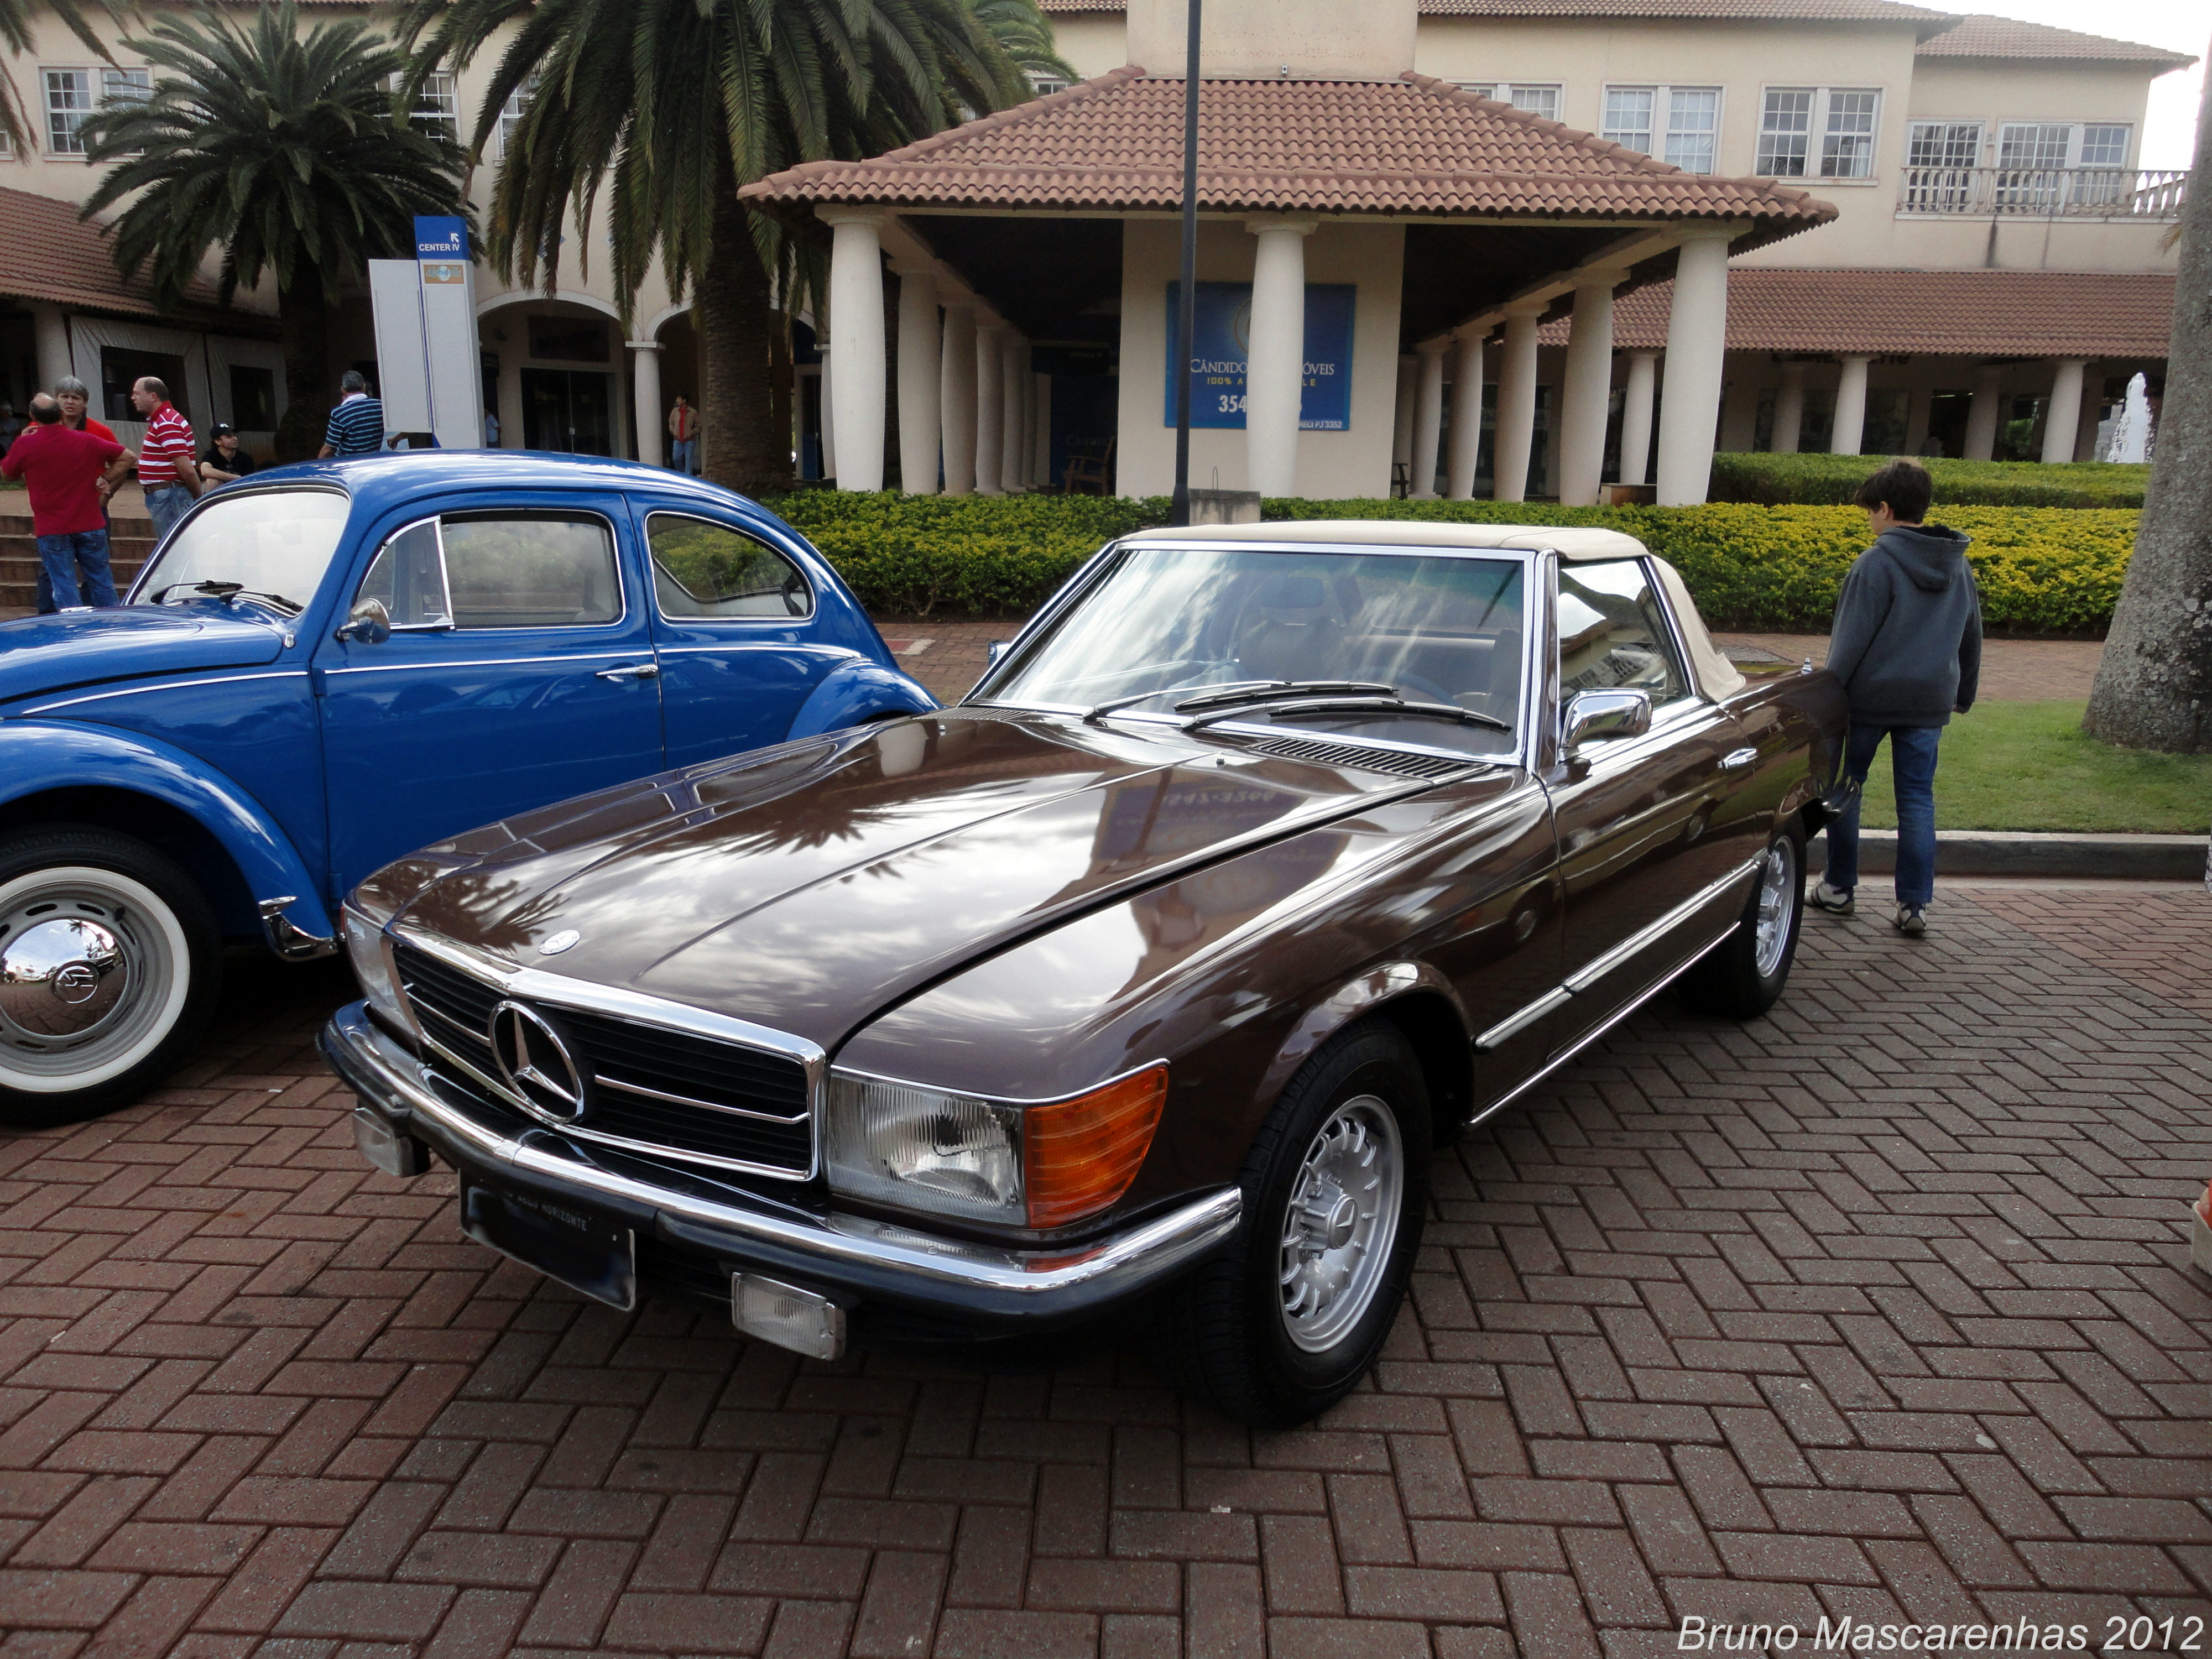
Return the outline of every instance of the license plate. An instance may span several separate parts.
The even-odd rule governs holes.
[[[462,1187],[460,1225],[467,1236],[587,1296],[626,1311],[637,1304],[635,1237],[633,1231],[555,1200],[497,1190],[471,1184]]]

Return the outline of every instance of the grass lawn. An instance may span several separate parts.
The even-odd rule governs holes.
[[[1936,782],[1938,829],[2045,831],[2205,833],[2212,816],[2212,755],[2174,756],[2121,749],[2092,739],[2080,731],[2083,702],[1984,702],[1967,715],[1954,717],[1943,736]],[[1862,823],[1868,828],[1893,828],[1896,822],[1887,744],[1869,777]]]

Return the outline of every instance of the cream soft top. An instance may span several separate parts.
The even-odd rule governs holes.
[[[1321,545],[1437,550],[1550,551],[1574,562],[1650,556],[1682,631],[1691,659],[1690,670],[1705,696],[1718,701],[1743,688],[1746,679],[1713,643],[1680,574],[1666,561],[1652,556],[1640,540],[1617,531],[1596,527],[1432,522],[1387,520],[1297,520],[1144,530],[1121,538],[1123,543],[1247,543],[1280,546]]]

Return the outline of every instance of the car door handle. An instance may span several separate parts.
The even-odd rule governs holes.
[[[1758,760],[1759,752],[1756,747],[1742,747],[1723,756],[1718,763],[1723,769],[1735,769],[1751,765]]]
[[[596,677],[608,681],[636,680],[649,680],[659,677],[661,669],[657,662],[647,662],[597,671]]]

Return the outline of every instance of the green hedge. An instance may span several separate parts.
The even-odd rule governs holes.
[[[1032,610],[1107,539],[1165,521],[1166,500],[1054,496],[921,498],[824,491],[802,493],[769,503],[823,550],[872,611],[884,615],[1018,616]],[[1636,537],[1680,569],[1710,625],[1726,629],[1825,631],[1842,575],[1869,542],[1864,515],[1856,508],[1717,503],[1692,507],[1570,508],[1537,504],[1364,499],[1334,501],[1268,500],[1263,508],[1272,520],[1344,518],[1612,526]],[[2105,627],[2119,590],[2139,514],[2133,511],[1966,507],[1935,514],[1973,538],[1972,557],[1990,628],[2021,632],[2089,633]]]
[[[2126,508],[2141,507],[2149,472],[2148,465],[2090,463],[2060,465],[1932,459],[1924,461],[1934,477],[1939,509],[1972,506]],[[1851,504],[1859,485],[1885,458],[1815,453],[1787,454],[1724,453],[1714,456],[1710,488],[1711,501],[1770,505]]]

